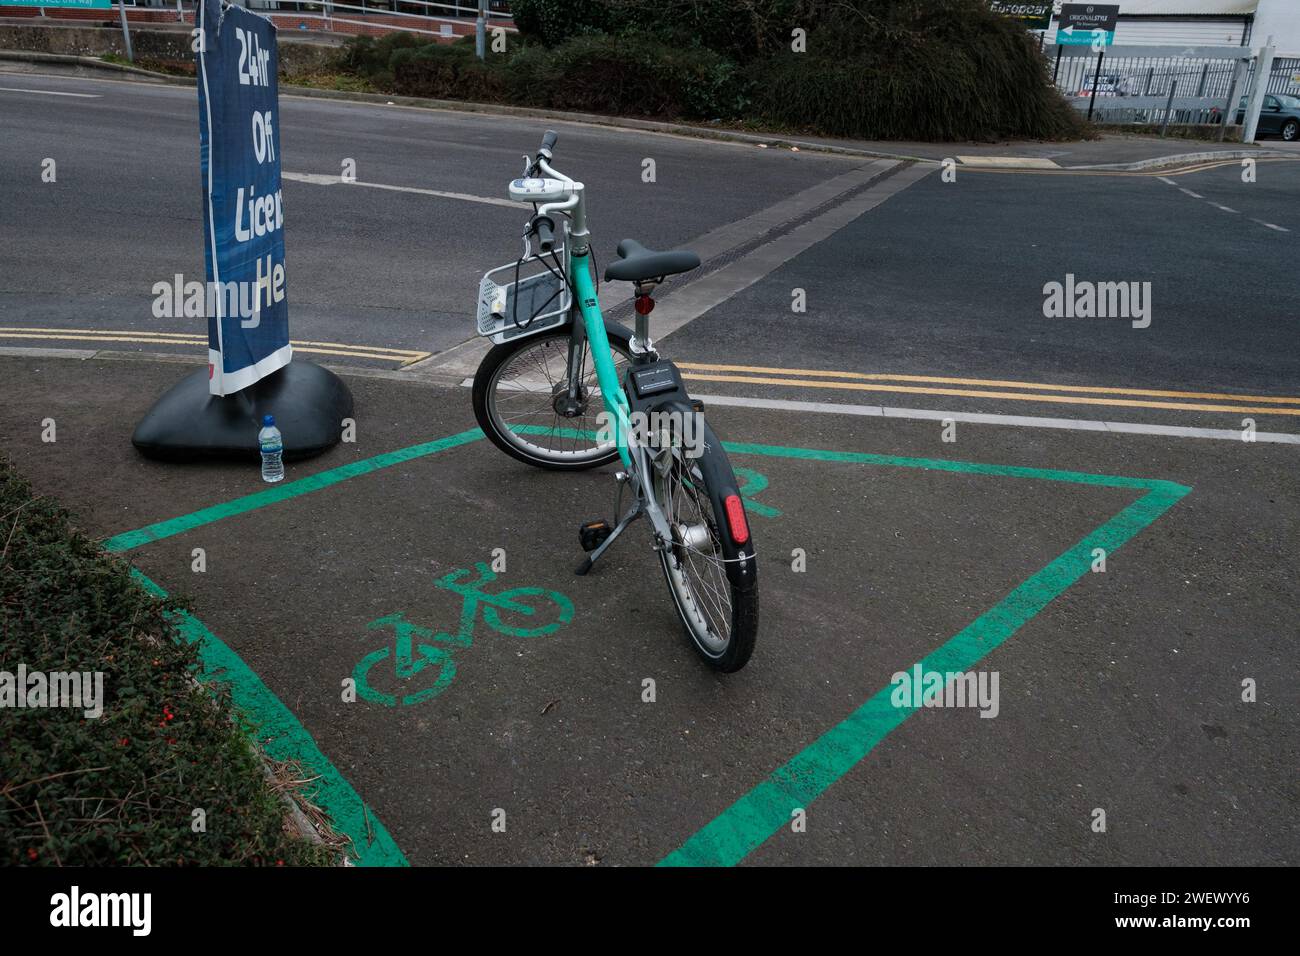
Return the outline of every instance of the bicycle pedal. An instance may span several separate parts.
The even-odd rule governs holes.
[[[581,546],[584,551],[590,552],[595,550],[612,534],[613,528],[607,520],[595,520],[584,523],[580,528],[579,533]]]

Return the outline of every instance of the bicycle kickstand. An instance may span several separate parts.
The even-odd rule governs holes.
[[[575,574],[580,576],[585,575],[589,572],[597,559],[609,548],[628,525],[641,516],[643,510],[639,495],[629,510],[598,546],[594,548],[591,552],[575,570]],[[618,483],[618,491],[616,496],[615,511],[616,516],[621,503],[623,484],[630,479],[621,471],[615,476]]]

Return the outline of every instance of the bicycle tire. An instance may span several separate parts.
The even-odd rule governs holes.
[[[486,437],[499,449],[517,460],[539,468],[562,471],[586,470],[612,463],[618,459],[617,447],[612,443],[600,445],[592,441],[584,445],[576,437],[569,449],[551,449],[525,435],[511,430],[501,413],[502,402],[500,385],[512,364],[530,351],[565,344],[565,355],[572,326],[567,325],[559,329],[495,346],[487,354],[476,372],[472,393],[475,416]],[[553,421],[564,431],[595,431],[594,418],[605,409],[599,392],[594,389],[594,370],[589,351],[584,361],[584,386],[593,386],[585,395],[584,414],[567,419],[552,408]],[[606,322],[606,333],[612,350],[627,362],[632,362],[631,333],[620,326]],[[538,394],[533,389],[516,389],[515,394]],[[551,379],[552,393],[546,397],[548,402],[553,401],[555,382]]]
[[[740,544],[734,538],[722,502],[731,495],[738,495],[737,483],[726,453],[706,425],[702,453],[695,459],[676,454],[667,472],[656,467],[652,480],[656,501],[672,528],[673,542],[658,553],[663,573],[686,634],[701,657],[714,668],[725,673],[737,672],[748,663],[756,646],[759,619],[757,569],[751,531]],[[708,544],[692,544],[690,539],[707,528]],[[665,442],[660,436],[654,444],[658,456],[663,456]],[[746,561],[743,574],[727,565],[738,560]],[[698,573],[704,567],[707,577]]]

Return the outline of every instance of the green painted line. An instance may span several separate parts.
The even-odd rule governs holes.
[[[1032,479],[1141,490],[1146,493],[1039,571],[921,662],[922,670],[968,671],[1091,569],[1093,548],[1113,552],[1153,522],[1192,489],[1167,481],[1023,467],[730,442],[722,443],[733,454],[911,468],[945,472]],[[659,863],[672,866],[735,865],[789,822],[793,808],[804,808],[866,757],[877,744],[919,708],[893,706],[890,684],[729,807]],[[200,642],[206,673],[235,684],[235,700],[266,727],[281,731],[266,747],[278,759],[295,759],[321,776],[318,802],[360,848],[367,829],[365,805],[316,745],[311,736],[248,666],[196,619],[186,613],[180,623],[187,640]],[[110,551],[122,551],[321,489],[358,476],[478,440],[483,432],[472,430],[384,454],[116,536],[105,544]],[[373,813],[368,822],[375,841],[362,851],[361,863],[375,865],[405,865],[405,859]],[[523,425],[518,432],[592,439],[594,432]],[[162,589],[136,570],[138,577],[153,593],[164,595]]]
[[[1149,525],[1192,489],[1170,482],[1028,468],[728,443],[726,447],[735,454],[754,454],[810,460],[852,462],[1146,489],[1146,495],[1129,505],[1009,593],[1002,600],[919,662],[922,671],[968,672],[1091,569],[1094,547],[1112,553]],[[863,760],[886,736],[920,708],[893,706],[893,684],[881,690],[695,833],[683,845],[660,861],[661,866],[733,866],[791,822],[793,810],[806,807]]]
[[[857,463],[1003,477],[1014,477],[1146,490],[1164,486],[1171,490],[1178,489],[1185,495],[1190,489],[1164,481],[1027,467],[985,464],[954,460],[913,458],[865,453],[841,452],[746,443],[724,442],[724,449],[735,454],[747,454],[817,461]]]
[[[475,428],[448,437],[368,458],[300,479],[275,486],[252,494],[115,536],[104,543],[105,549],[111,552],[121,552],[192,530],[198,527],[320,490],[350,479],[481,439],[483,435],[480,429]]]
[[[202,669],[201,678],[206,681],[218,680],[229,683],[235,705],[255,722],[260,747],[275,760],[296,760],[314,779],[307,793],[309,799],[327,810],[335,827],[351,837],[357,864],[364,866],[407,866],[408,862],[375,813],[369,810],[356,792],[318,747],[310,734],[294,715],[239,656],[196,618],[182,611],[175,622],[182,637],[188,643],[198,645]],[[161,598],[167,598],[166,591],[134,567],[131,575],[150,593]]]
[[[317,745],[311,735],[239,655],[192,615],[181,613],[176,625],[184,641],[199,644],[204,679],[230,682],[235,703],[258,727],[263,749],[276,760],[296,760],[316,778],[309,795],[313,802],[325,809],[336,829],[351,838],[360,866],[406,866],[407,861],[383,825]],[[105,542],[106,550],[119,553],[227,518],[336,485],[343,481],[478,440],[484,436],[477,428],[342,466],[188,514],[118,535]],[[166,591],[134,567],[131,573],[151,593],[166,598]]]

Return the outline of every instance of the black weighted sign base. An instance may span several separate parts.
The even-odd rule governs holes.
[[[264,415],[272,414],[282,435],[285,460],[303,459],[320,454],[339,442],[344,428],[343,419],[353,416],[353,397],[339,376],[315,364],[294,360],[286,366],[232,395],[222,397],[209,394],[207,367],[200,368],[183,379],[162,396],[138,424],[131,443],[147,458],[184,462],[215,459],[258,460],[260,453],[257,437]]]

